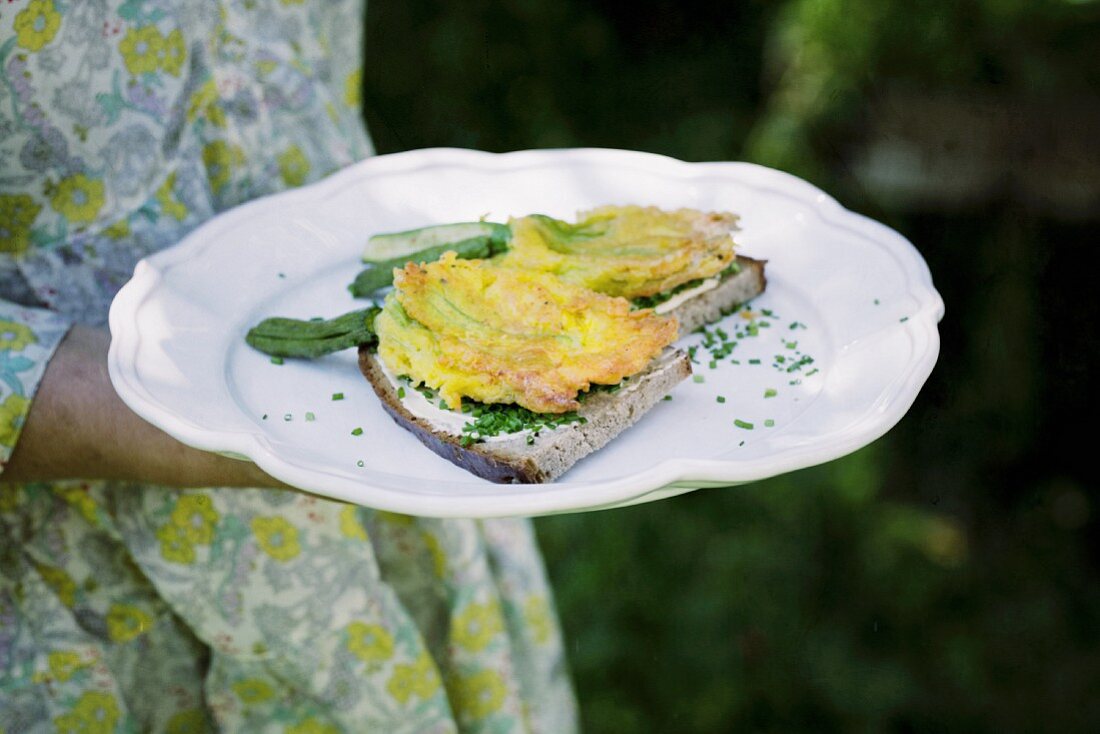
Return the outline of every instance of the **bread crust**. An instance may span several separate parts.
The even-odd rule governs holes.
[[[765,261],[738,255],[736,259],[740,268],[739,272],[725,278],[714,288],[691,298],[670,311],[667,315],[676,317],[680,325],[680,337],[684,336],[703,326],[719,320],[739,305],[748,301],[763,292],[766,286]]]
[[[375,350],[364,345],[359,348],[359,367],[393,420],[412,433],[435,453],[478,476],[497,483],[543,483],[553,481],[585,456],[599,449],[638,420],[677,384],[691,375],[690,359],[683,351],[669,346],[644,371],[628,378],[627,386],[613,393],[601,391],[589,394],[577,412],[587,420],[543,431],[529,444],[526,436],[462,445],[461,437],[443,431],[408,410],[385,373]],[[766,286],[765,261],[738,255],[739,272],[724,279],[715,287],[689,299],[667,313],[679,320],[681,337],[720,319],[742,304],[763,292]]]
[[[396,388],[386,375],[374,350],[361,345],[359,352],[360,369],[380,399],[385,410],[397,423],[412,433],[435,453],[476,475],[497,483],[544,483],[554,480],[585,456],[599,449],[636,422],[677,384],[691,375],[690,362],[685,352],[668,347],[642,372],[630,377],[626,385],[615,392],[595,392],[588,395],[577,412],[586,419],[585,423],[575,423],[540,432],[529,445],[526,436],[462,445],[460,437],[440,430],[427,421],[411,413],[397,396]]]

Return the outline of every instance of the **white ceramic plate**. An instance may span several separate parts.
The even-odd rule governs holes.
[[[477,517],[533,515],[621,506],[669,497],[696,488],[744,483],[832,460],[868,444],[891,428],[908,409],[937,360],[942,303],[919,252],[896,232],[845,209],[821,191],[787,174],[745,163],[689,163],[638,152],[584,149],[493,153],[433,148],[369,159],[308,187],[258,200],[214,218],[177,245],[142,261],[111,307],[110,375],[121,398],[142,417],[189,445],[253,461],[272,476],[308,491],[385,510],[428,516]],[[550,485],[497,485],[478,479],[435,455],[389,418],[356,367],[354,350],[310,362],[289,360],[277,366],[242,341],[247,328],[267,316],[329,317],[366,305],[351,298],[345,287],[359,270],[359,258],[368,235],[434,224],[541,212],[566,219],[595,205],[619,203],[734,211],[741,214],[740,253],[767,260],[768,290],[752,306],[765,326],[712,368],[706,347],[697,348],[699,382],[688,380],[634,426]],[[731,336],[748,322],[737,313],[718,325]],[[791,372],[786,370],[805,355],[814,360]]]

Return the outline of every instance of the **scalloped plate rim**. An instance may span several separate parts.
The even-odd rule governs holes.
[[[880,438],[905,415],[934,367],[939,351],[938,322],[944,314],[943,302],[933,286],[929,269],[913,245],[899,233],[876,221],[844,208],[833,198],[806,181],[777,170],[746,162],[686,162],[656,154],[603,148],[549,149],[496,153],[454,148],[431,148],[377,156],[360,161],[313,184],[256,199],[222,213],[196,228],[177,244],[143,259],[112,304],[109,320],[112,337],[108,361],[110,378],[122,400],[142,418],[192,447],[251,459],[263,470],[286,483],[341,500],[407,514],[442,517],[471,517],[530,516],[612,508],[693,490],[692,486],[730,486],[763,479],[837,459]],[[811,205],[826,222],[851,229],[889,250],[905,272],[908,292],[920,305],[903,326],[923,348],[907,365],[908,370],[874,420],[860,419],[860,429],[833,436],[821,443],[748,460],[671,459],[639,472],[596,483],[561,482],[542,485],[487,485],[502,488],[502,493],[445,496],[388,489],[359,481],[351,488],[343,478],[320,474],[286,461],[272,451],[262,431],[217,430],[166,410],[143,382],[135,358],[142,336],[132,327],[141,304],[156,294],[162,270],[185,259],[202,256],[204,248],[215,246],[218,235],[259,212],[283,203],[320,198],[359,179],[440,166],[473,166],[480,169],[511,170],[571,162],[603,162],[611,166],[635,165],[650,172],[675,174],[690,179],[734,173],[750,178],[755,189],[769,189]]]

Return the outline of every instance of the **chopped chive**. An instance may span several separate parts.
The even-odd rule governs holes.
[[[270,359],[271,364],[280,365],[284,364],[284,360],[283,357],[277,356],[272,356]]]
[[[268,418],[268,414],[263,414],[262,419],[263,420],[267,420]]]
[[[754,426],[753,423],[744,421],[739,419],[734,419],[734,425],[740,428],[747,430],[753,430]]]
[[[759,359],[750,359],[748,364],[757,365],[761,364],[761,360]]]
[[[907,316],[903,317],[900,320],[901,323],[905,323],[910,318]]]
[[[332,400],[335,401],[343,400],[345,395],[341,392],[337,392],[339,393],[334,393],[332,396]]]
[[[357,436],[362,435],[363,431],[362,427],[357,427],[351,431],[351,435]]]
[[[764,426],[767,427],[774,427],[774,420],[772,419],[766,419],[764,422]]]
[[[880,300],[877,298],[875,298],[873,302],[874,302],[874,305],[878,305],[880,304]]]
[[[305,419],[307,422],[311,422],[315,420],[315,414],[312,412],[306,412],[305,415]]]
[[[663,400],[667,401],[671,401],[673,399],[672,395],[665,395],[663,399]]]
[[[777,396],[777,391],[772,388],[767,388],[764,393],[764,398],[771,398]]]
[[[397,396],[399,400],[404,399],[406,394],[405,389],[403,386],[399,387],[397,392]]]
[[[716,401],[719,403],[725,403],[727,399],[723,396],[720,395],[716,397]]]
[[[714,369],[718,366],[716,360],[711,360],[708,364],[708,365],[710,369]]]
[[[365,465],[364,461],[362,460],[358,460],[357,462],[357,466],[360,467],[364,467]]]
[[[284,414],[284,421],[288,421],[287,422],[291,421],[293,417],[291,413],[288,413]]]
[[[705,380],[703,375],[693,375],[693,382],[697,383],[698,384],[703,383]]]

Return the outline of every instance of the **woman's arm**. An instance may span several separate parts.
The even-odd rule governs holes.
[[[119,399],[109,379],[106,362],[110,337],[105,331],[78,326],[69,331],[47,366],[13,454],[0,475],[0,482],[19,482],[64,479],[109,479],[139,481],[179,487],[225,486],[278,487],[283,485],[250,463],[187,447],[139,417]]]

